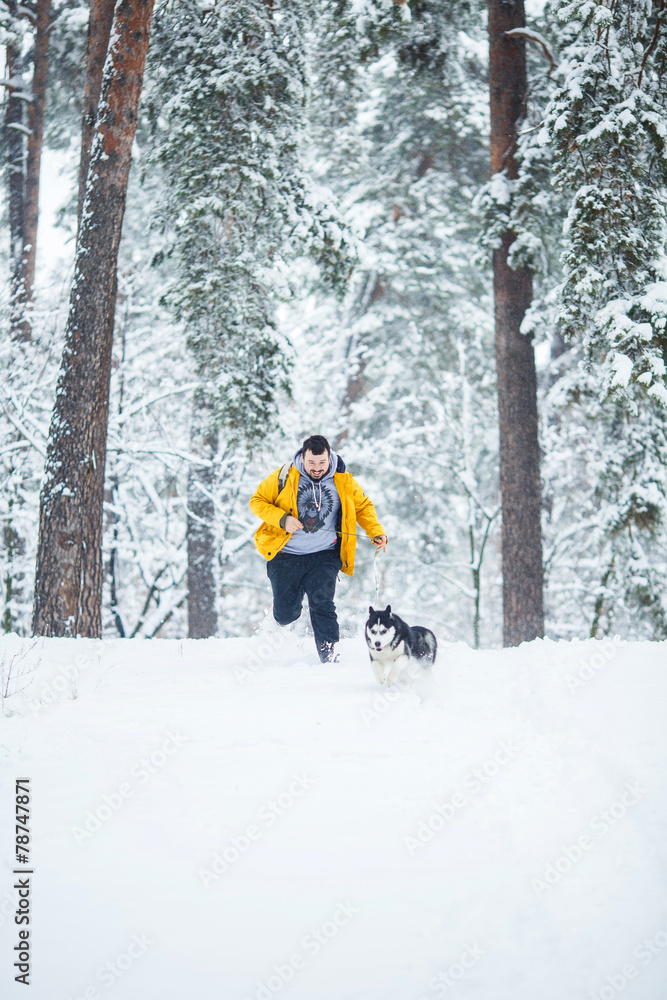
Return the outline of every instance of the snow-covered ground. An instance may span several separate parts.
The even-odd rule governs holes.
[[[474,652],[462,644],[442,645],[435,669],[388,695],[374,681],[361,638],[344,640],[340,664],[320,665],[305,634],[265,631],[250,639],[187,641],[1,639],[4,712],[0,719],[1,800],[0,993],[35,1000],[272,1000],[415,1000],[439,997],[481,1000],[659,999],[667,995],[667,644],[536,641],[514,650]],[[31,987],[14,983],[15,912],[14,782],[18,777],[31,779]]]

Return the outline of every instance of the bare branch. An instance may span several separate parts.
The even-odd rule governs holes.
[[[550,64],[550,72],[556,69],[556,60],[549,45],[542,35],[528,28],[521,27],[509,30],[504,33],[506,37],[513,38],[522,38],[528,41],[532,41],[540,46]]]
[[[165,398],[178,394],[184,393],[196,389],[200,384],[196,382],[192,382],[184,385],[161,393],[147,400],[145,400],[131,407],[122,414],[115,422],[120,425],[141,410]]]

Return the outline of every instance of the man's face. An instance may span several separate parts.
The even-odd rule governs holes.
[[[320,455],[314,455],[311,451],[306,451],[303,456],[303,464],[306,472],[312,479],[319,479],[327,473],[330,462],[329,454],[326,451]]]

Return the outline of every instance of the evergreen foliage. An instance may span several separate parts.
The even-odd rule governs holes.
[[[554,147],[554,182],[571,197],[566,229],[565,274],[560,321],[566,339],[580,338],[587,360],[601,365],[605,390],[617,390],[635,414],[645,393],[667,404],[665,362],[667,311],[667,261],[665,250],[667,211],[667,94],[664,86],[667,52],[663,25],[664,5],[641,0],[598,2],[561,0],[554,4],[555,14],[573,40],[563,48],[559,72],[559,87],[546,113],[544,139]]]
[[[242,444],[263,437],[268,426],[276,423],[280,393],[288,390],[289,345],[276,329],[272,297],[278,292],[288,293],[283,262],[290,253],[311,252],[333,281],[344,279],[349,268],[344,237],[332,206],[306,180],[299,161],[302,122],[307,88],[302,36],[308,21],[307,4],[267,4],[254,0],[206,5],[189,0],[166,5],[155,23],[154,80],[150,101],[155,133],[155,157],[164,170],[168,192],[163,217],[170,219],[168,254],[175,257],[179,271],[168,296],[177,318],[182,322],[217,423],[225,428],[228,441]]]
[[[571,349],[571,362],[545,401],[548,495],[553,499],[552,518],[558,514],[562,534],[584,592],[590,635],[605,634],[615,627],[660,639],[667,635],[667,608],[663,596],[665,528],[667,524],[665,341],[667,314],[667,260],[665,253],[667,194],[667,112],[663,82],[665,51],[662,4],[634,0],[628,3],[552,3],[550,15],[561,28],[563,42],[555,92],[546,110],[540,141],[553,150],[554,184],[567,209],[562,260],[564,272],[556,324]],[[562,489],[580,497],[577,512],[568,516],[570,531],[563,530]],[[572,543],[578,537],[579,554],[574,565]]]

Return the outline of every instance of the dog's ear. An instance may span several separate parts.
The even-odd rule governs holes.
[[[389,605],[388,604],[385,610],[385,614],[391,614],[391,606]]]
[[[369,606],[369,615],[375,614],[374,613],[374,608],[371,606]]]

